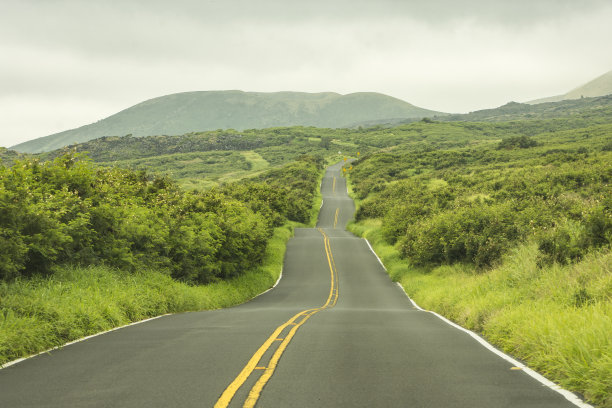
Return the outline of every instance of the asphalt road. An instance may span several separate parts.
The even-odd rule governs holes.
[[[354,206],[347,193],[339,164],[328,169],[322,184],[324,200],[317,229],[298,229],[288,244],[283,276],[276,288],[243,305],[223,310],[180,314],[168,316],[101,335],[0,370],[0,407],[237,407],[242,406],[279,407],[574,407],[563,396],[546,387],[485,348],[467,334],[447,324],[432,314],[416,309],[399,287],[391,282],[365,241],[355,237],[343,228],[354,213]]]

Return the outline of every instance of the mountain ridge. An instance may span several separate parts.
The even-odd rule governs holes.
[[[354,124],[354,126],[370,127],[374,126],[391,127],[398,126],[421,120],[426,121],[455,122],[459,121],[470,122],[496,122],[526,120],[545,120],[564,117],[585,122],[592,120],[600,122],[602,116],[609,116],[612,112],[612,94],[598,97],[586,97],[578,99],[571,99],[558,101],[544,102],[536,104],[512,102],[512,101],[498,107],[479,110],[461,114],[453,114],[435,115],[420,119],[397,119],[365,122]]]
[[[332,92],[311,93],[287,91],[270,93],[231,90],[227,91],[199,91],[176,93],[146,100],[96,122],[15,145],[10,149],[31,153],[47,151],[105,136],[121,136],[129,134],[134,136],[177,135],[198,131],[225,129],[243,130],[247,129],[289,126],[311,126],[333,128],[342,128],[361,121],[397,118],[420,118],[443,113],[420,108],[402,100],[384,94],[372,92],[358,92],[344,95]]]

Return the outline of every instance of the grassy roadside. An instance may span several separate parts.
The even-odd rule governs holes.
[[[357,211],[360,207],[363,200],[359,199],[354,192],[353,185],[351,181],[351,177],[349,176],[344,176],[345,180],[349,197],[351,197],[354,203],[355,207]]]
[[[310,222],[306,226],[311,228],[315,227],[318,220],[319,211],[322,204],[323,198],[320,187],[316,190],[316,194],[313,201],[313,205],[311,209],[310,216]],[[321,173],[318,180],[320,185],[324,176],[324,172]]]
[[[566,389],[582,394],[589,401],[603,407],[612,407],[612,324],[612,252],[607,251],[590,254],[580,263],[564,266],[554,265],[543,268],[537,266],[537,248],[528,242],[516,248],[504,258],[500,266],[486,273],[478,273],[473,267],[464,265],[443,266],[430,270],[412,268],[405,260],[401,259],[397,250],[383,240],[380,230],[381,221],[371,219],[348,225],[350,231],[368,239],[387,268],[390,278],[401,283],[408,294],[423,308],[435,311],[465,327],[484,335],[492,344],[524,361],[531,367]]]
[[[58,346],[79,338],[133,322],[168,313],[215,309],[233,306],[247,301],[271,287],[279,277],[287,242],[293,234],[293,228],[302,224],[291,222],[276,228],[267,248],[263,264],[230,281],[222,281],[204,286],[192,286],[175,280],[161,272],[149,271],[134,274],[106,267],[60,267],[52,277],[17,280],[9,283],[0,281],[0,364]]]

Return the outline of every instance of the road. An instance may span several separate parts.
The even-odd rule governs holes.
[[[280,407],[575,407],[568,400],[485,348],[466,333],[451,326],[430,313],[416,309],[400,288],[391,282],[365,240],[355,237],[343,228],[354,214],[354,204],[348,196],[339,164],[329,168],[322,182],[323,204],[316,229],[298,229],[288,244],[282,279],[275,288],[245,304],[229,309],[172,315],[104,334],[27,360],[0,371],[0,407],[237,407],[241,406]]]

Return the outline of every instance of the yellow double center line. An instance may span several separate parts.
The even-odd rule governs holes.
[[[335,229],[337,225],[339,212],[339,208],[337,208],[335,214],[334,222],[333,227]]]
[[[283,353],[299,328],[313,315],[322,310],[333,307],[336,303],[339,295],[338,286],[338,276],[328,237],[322,229],[318,228],[319,232],[323,235],[325,249],[331,276],[330,292],[326,302],[321,307],[302,311],[277,328],[255,353],[251,358],[243,369],[234,380],[225,390],[214,406],[216,408],[224,408],[228,406],[236,393],[239,389],[250,376],[254,370],[265,370],[250,391],[242,407],[254,407],[264,387],[273,374]],[[268,349],[277,341],[281,342],[268,363],[267,367],[262,367],[258,366],[259,362]],[[279,338],[282,332],[289,326],[293,326],[284,338]]]

